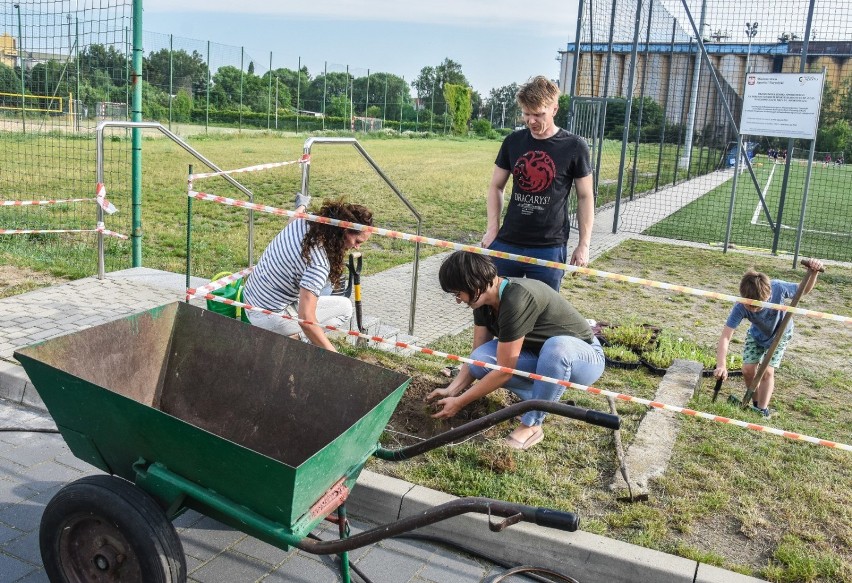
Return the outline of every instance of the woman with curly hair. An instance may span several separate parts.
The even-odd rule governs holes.
[[[297,317],[324,326],[329,325],[348,328],[352,313],[352,305],[349,298],[322,294],[330,282],[338,283],[343,271],[346,251],[358,248],[370,237],[370,233],[302,219],[297,219],[290,222],[267,246],[245,286],[243,296],[246,303],[278,313]],[[302,332],[312,344],[336,351],[320,327],[277,316],[251,311],[247,315],[253,325],[289,336]],[[320,216],[372,226],[372,212],[364,206],[336,200],[326,202],[317,214]]]

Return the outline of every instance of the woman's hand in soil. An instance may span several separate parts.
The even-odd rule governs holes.
[[[453,417],[460,411],[463,406],[458,397],[448,396],[437,401],[434,405],[437,407],[441,407],[441,410],[431,416],[432,418],[441,419],[448,419]]]

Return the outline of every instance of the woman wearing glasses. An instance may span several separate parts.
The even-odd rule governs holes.
[[[440,266],[439,279],[443,291],[453,294],[458,303],[465,303],[473,310],[474,334],[472,359],[584,385],[592,385],[604,371],[604,353],[588,323],[566,299],[547,285],[537,280],[499,277],[491,258],[458,250]],[[558,401],[566,387],[553,383],[533,380],[485,367],[465,364],[447,388],[434,390],[426,399],[441,409],[432,417],[450,419],[467,405],[501,387],[509,389],[523,400],[538,399]],[[521,416],[519,425],[506,438],[505,443],[512,448],[526,450],[538,443],[544,438],[542,423],[546,413],[532,410]]]

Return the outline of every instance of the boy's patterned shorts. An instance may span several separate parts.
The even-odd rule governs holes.
[[[747,333],[743,353],[743,360],[744,364],[757,364],[763,359],[768,349],[758,345],[750,332]],[[769,363],[774,369],[779,367],[786,348],[792,336],[792,330],[787,330],[778,345]]]

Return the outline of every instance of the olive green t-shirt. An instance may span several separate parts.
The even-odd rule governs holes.
[[[591,343],[593,336],[592,331],[586,319],[563,297],[543,282],[531,279],[507,279],[508,283],[502,291],[499,309],[497,313],[489,306],[483,306],[473,311],[475,325],[486,327],[500,342],[512,342],[524,336],[523,348],[538,352],[546,340],[555,336],[572,336]]]

